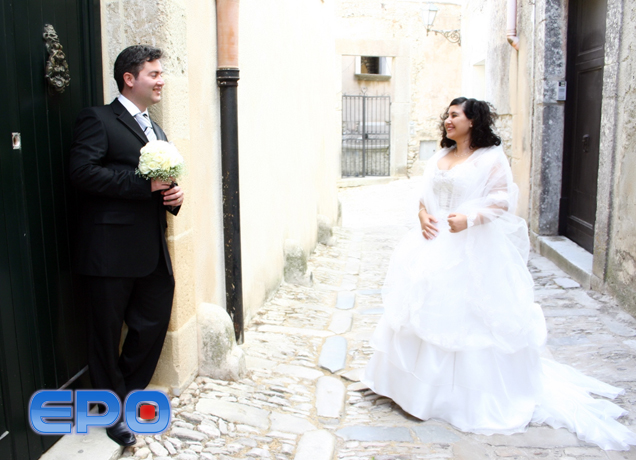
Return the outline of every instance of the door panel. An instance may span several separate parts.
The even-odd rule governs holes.
[[[560,232],[587,250],[593,252],[598,170],[603,78],[606,0],[573,0],[570,5],[570,21],[568,31],[568,61],[567,65],[568,97],[566,103],[566,117],[564,151],[563,184],[561,207]]]
[[[0,189],[3,197],[0,207],[0,387],[2,394],[2,413],[0,417],[0,437],[3,433],[2,416],[10,434],[0,439],[2,458],[27,459],[36,459],[56,441],[56,437],[36,435],[30,428],[27,413],[29,398],[36,390],[60,388],[86,367],[85,307],[78,300],[82,293],[70,269],[72,230],[76,210],[74,193],[67,178],[68,162],[74,119],[81,108],[101,103],[101,53],[99,39],[99,0],[2,0],[0,44],[0,87],[8,89],[0,97]],[[48,57],[43,36],[45,23],[55,27],[70,68],[71,84],[62,94],[50,92],[44,77]],[[21,132],[22,148],[13,151],[10,144],[10,132]],[[86,386],[86,375],[73,382],[71,387]]]

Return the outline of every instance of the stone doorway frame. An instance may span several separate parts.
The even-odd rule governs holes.
[[[536,7],[537,40],[534,57],[536,76],[534,83],[533,146],[531,176],[530,231],[534,249],[546,256],[545,239],[558,236],[559,202],[561,197],[564,132],[564,105],[556,101],[558,81],[565,80],[567,32],[568,17],[567,13],[568,1],[537,0]],[[604,69],[596,219],[592,262],[587,276],[574,270],[573,276],[587,288],[604,291],[608,260],[613,202],[612,191],[615,180],[616,142],[618,115],[617,89],[619,72],[620,44],[623,26],[622,21],[624,0],[607,0],[605,56]],[[560,266],[565,269],[572,265],[566,262]]]

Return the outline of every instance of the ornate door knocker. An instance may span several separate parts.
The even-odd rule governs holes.
[[[43,37],[46,42],[46,46],[49,56],[45,70],[45,78],[49,85],[49,92],[63,93],[66,87],[70,86],[70,74],[68,64],[57,34],[53,26],[49,24],[45,24]]]

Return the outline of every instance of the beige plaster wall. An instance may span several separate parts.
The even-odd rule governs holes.
[[[403,175],[419,155],[420,141],[439,141],[438,125],[439,117],[452,99],[460,95],[462,77],[461,66],[462,48],[433,33],[426,35],[426,24],[421,14],[421,7],[427,3],[413,0],[341,0],[336,12],[338,19],[337,33],[340,55],[360,55],[397,56],[393,61],[391,86],[392,104],[392,173]],[[436,5],[439,9],[434,25],[435,29],[460,29],[461,2],[449,1],[437,1]],[[377,85],[366,85],[368,94],[385,89]],[[343,89],[349,89],[347,81],[351,76],[344,75]],[[395,43],[393,49],[386,50],[386,43]]]
[[[315,247],[317,235],[317,214],[323,214],[335,224],[338,209],[337,194],[339,122],[336,117],[337,103],[335,81],[334,0],[240,0],[239,62],[241,77],[238,88],[239,106],[239,147],[240,151],[242,248],[245,315],[247,321],[282,280],[284,261],[284,244],[286,239],[296,240],[308,254]]]
[[[215,80],[216,58],[215,4],[206,0],[190,0],[186,2],[178,0],[103,0],[101,10],[105,91],[105,101],[111,101],[119,94],[112,76],[112,69],[115,58],[122,49],[133,44],[149,44],[162,48],[164,52],[162,60],[165,84],[162,101],[150,109],[151,117],[162,126],[169,138],[185,157],[188,173],[179,181],[186,194],[186,200],[177,217],[168,216],[168,243],[173,262],[176,281],[175,296],[169,330],[153,383],[177,393],[195,376],[197,369],[196,306],[202,302],[223,303],[224,293],[222,243],[218,93]]]
[[[295,239],[308,254],[315,247],[317,235],[317,217],[320,213],[335,223],[338,216],[337,190],[339,122],[337,117],[336,70],[333,0],[313,0],[308,4],[290,0],[282,1],[242,0],[240,4],[240,31],[239,132],[244,305],[246,323],[271,292],[280,284],[283,272],[285,239]],[[102,22],[105,98],[108,102],[118,95],[112,75],[112,65],[120,50],[132,44],[148,43],[162,48],[165,85],[162,102],[151,108],[151,115],[163,128],[185,157],[189,174],[179,182],[186,192],[186,202],[177,218],[169,217],[168,239],[177,284],[169,332],[153,383],[178,393],[195,375],[197,370],[196,307],[203,302],[225,305],[221,179],[219,94],[216,82],[216,3],[206,0],[102,0]]]
[[[533,36],[532,5],[518,1],[518,35],[520,39],[520,50],[515,50],[507,41],[506,34],[507,2],[488,0],[468,0],[465,4],[462,13],[462,28],[463,46],[462,67],[463,77],[462,92],[465,97],[471,97],[485,100],[493,104],[499,115],[497,130],[502,139],[502,145],[509,158],[514,177],[520,192],[517,213],[525,219],[529,219],[530,195],[530,176],[532,152],[532,107],[534,102],[533,85]]]
[[[623,2],[622,29],[618,65],[618,86],[616,92],[617,107],[616,146],[614,161],[614,178],[611,217],[610,236],[606,281],[611,291],[632,314],[636,316],[636,231],[636,158],[634,146],[636,142],[636,60],[636,31],[633,26],[636,21],[636,5],[632,2]],[[611,65],[615,62],[606,62],[606,65]]]

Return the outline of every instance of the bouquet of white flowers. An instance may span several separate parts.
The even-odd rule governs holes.
[[[146,179],[159,179],[164,181],[175,180],[185,172],[184,160],[182,156],[174,145],[168,142],[160,140],[155,140],[147,143],[141,150],[141,154],[138,167],[135,172],[140,176]]]

